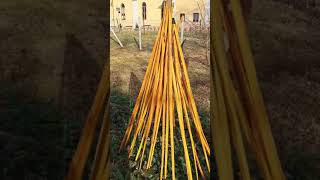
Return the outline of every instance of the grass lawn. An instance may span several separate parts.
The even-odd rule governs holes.
[[[0,179],[21,180],[25,179],[40,180],[45,179],[54,180],[63,179],[68,167],[68,163],[77,145],[85,118],[92,101],[97,84],[93,79],[99,79],[99,70],[106,61],[105,56],[108,52],[104,36],[107,16],[104,1],[64,0],[51,1],[47,0],[2,0],[0,10],[0,154]],[[281,3],[268,0],[253,0],[253,9],[249,23],[249,30],[259,82],[264,98],[280,158],[288,179],[307,180],[320,179],[320,70],[320,22],[319,17],[311,16]],[[146,172],[138,172],[133,170],[134,163],[127,160],[126,152],[118,152],[119,145],[124,133],[134,104],[130,98],[129,88],[131,72],[137,77],[134,89],[139,89],[139,83],[143,78],[156,34],[149,32],[143,35],[143,50],[139,51],[134,39],[138,33],[121,32],[117,33],[125,47],[121,48],[112,40],[110,40],[111,72],[111,87],[112,149],[113,179],[128,179],[140,175],[154,180],[157,175],[158,160],[154,163],[156,169]],[[189,63],[189,74],[192,88],[205,132],[209,141],[209,68],[206,58],[205,33],[185,33],[184,55]],[[62,107],[58,107],[61,86],[66,88],[67,103]],[[184,175],[183,161],[177,157],[178,176]],[[64,70],[71,76],[67,83],[61,83]],[[178,153],[182,154],[181,148],[177,147]],[[85,170],[89,172],[90,163]],[[156,160],[160,154],[155,154]],[[67,116],[63,111],[68,112]]]
[[[112,91],[111,100],[112,108],[111,115],[112,125],[111,130],[113,147],[112,145],[113,179],[127,179],[128,177],[137,178],[140,176],[149,179],[153,179],[158,177],[161,154],[161,148],[157,147],[154,160],[154,168],[148,171],[139,172],[133,168],[128,172],[128,168],[133,167],[135,162],[127,161],[127,152],[117,152],[128,123],[134,103],[132,100],[129,88],[133,88],[130,85],[130,77],[132,72],[136,76],[137,82],[133,82],[132,86],[137,86],[136,91],[140,89],[140,83],[144,76],[156,36],[156,32],[145,32],[142,36],[142,50],[140,51],[134,38],[138,39],[138,32],[121,32],[116,34],[122,42],[125,48],[121,48],[115,41],[115,37],[111,34],[110,47],[111,91]],[[206,57],[206,33],[185,33],[184,53],[185,57],[189,64],[188,71],[192,89],[204,129],[209,142],[210,140],[209,125],[209,111],[210,83],[209,85],[210,75],[209,66]],[[177,177],[185,178],[185,174],[182,145],[176,145]],[[177,142],[180,137],[176,137]]]

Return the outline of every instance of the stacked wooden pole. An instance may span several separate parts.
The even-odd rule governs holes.
[[[139,162],[139,168],[143,168],[143,163],[147,163],[145,169],[149,169],[152,165],[157,139],[162,139],[158,142],[161,147],[161,157],[160,180],[168,177],[169,154],[171,158],[171,178],[175,180],[175,144],[182,142],[187,175],[189,180],[193,179],[194,175],[198,179],[199,174],[204,178],[204,170],[201,165],[200,160],[200,154],[205,159],[208,171],[210,171],[209,161],[210,149],[203,131],[191,89],[187,70],[180,43],[177,27],[172,17],[172,12],[171,3],[168,1],[165,5],[164,15],[161,24],[149,62],[136,103],[121,145],[121,148],[125,147],[131,139],[129,147],[129,157],[134,155],[135,161]],[[175,141],[175,136],[180,134],[181,141]],[[195,141],[199,141],[200,147],[197,147]],[[193,138],[195,133],[197,138]]]
[[[92,165],[90,177],[90,180],[101,180],[108,179],[110,174],[110,158],[109,153],[110,141],[109,128],[110,130],[109,113],[109,95],[110,91],[109,86],[109,72],[108,63],[106,63],[95,97],[82,131],[78,146],[72,159],[69,166],[69,170],[67,176],[64,178],[67,180],[83,180],[84,171],[89,155],[93,145],[95,135],[98,128],[101,116],[103,116],[102,124],[99,135],[98,142],[96,147],[95,158]]]

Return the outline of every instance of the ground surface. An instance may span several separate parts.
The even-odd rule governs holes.
[[[82,125],[94,95],[102,65],[105,61],[106,49],[105,33],[103,23],[107,19],[105,1],[64,0],[2,0],[0,4],[0,141],[0,179],[7,180],[22,180],[26,179],[35,180],[47,179],[52,180],[62,180],[66,173],[67,166],[78,140]]]
[[[320,46],[318,45],[320,41],[320,19],[306,14],[280,3],[265,0],[261,1],[254,1],[249,30],[256,62],[258,77],[268,111],[274,136],[276,140],[283,165],[287,172],[295,179],[320,179],[320,170],[320,115],[319,111],[320,103]]]
[[[106,50],[105,46],[103,22],[107,20],[104,1],[64,0],[51,1],[47,0],[1,0],[0,7],[0,143],[0,179],[7,180],[41,179],[62,180],[67,168],[66,161],[70,158],[77,143],[84,120],[92,101],[102,65],[105,61]],[[320,93],[320,20],[287,6],[270,0],[254,0],[253,13],[250,19],[249,27],[259,80],[268,110],[273,131],[283,166],[291,179],[304,180],[320,179],[320,137],[320,115],[319,111]],[[113,125],[113,133],[120,132],[112,139],[116,147],[121,139],[124,124],[130,115],[130,101],[128,97],[128,82],[130,72],[134,72],[138,78],[142,79],[143,71],[152,43],[151,33],[149,41],[144,40],[144,50],[135,57],[133,52],[137,52],[137,48],[132,39],[121,39],[125,45],[129,45],[130,50],[126,55],[137,61],[135,65],[117,60],[119,64],[126,64],[129,69],[124,73],[112,71],[118,76],[118,80],[114,77],[112,86],[117,90],[112,96],[112,108],[111,115],[118,126]],[[204,52],[194,52],[193,47],[199,46],[201,50],[205,45],[189,37],[185,45],[186,54],[190,59],[190,78],[197,102],[205,114],[208,103],[201,94],[207,94],[206,63],[205,59],[196,57]],[[116,167],[128,165],[124,157],[113,151]],[[127,168],[114,169],[116,179],[126,179]],[[126,53],[121,51],[113,44],[112,51]],[[66,133],[66,129],[72,130],[72,133]]]
[[[320,47],[318,44],[320,41],[320,22],[319,17],[315,17],[283,4],[264,0],[260,2],[254,1],[253,8],[249,23],[249,31],[253,49],[259,82],[263,93],[271,124],[281,160],[285,171],[289,179],[319,179],[320,157],[319,158],[320,144],[320,113],[318,112],[320,99]],[[113,40],[111,43],[111,54],[114,55],[111,60],[112,82],[112,87],[122,94],[128,94],[130,74],[133,71],[141,81],[147,63],[148,53],[153,44],[143,39],[149,49],[136,53],[137,47],[132,37],[128,38],[128,34],[118,35],[130,50],[119,48]],[[205,67],[205,61],[199,62],[195,50],[199,45],[192,44],[188,47],[187,43],[185,49],[185,54],[190,57],[190,67],[189,72],[194,92],[204,92],[210,85],[205,83],[209,74],[205,74],[200,67]],[[197,102],[203,105],[199,99],[208,97],[208,96],[195,93]],[[114,133],[122,131],[122,128],[117,128]],[[118,70],[124,64],[129,67]],[[127,106],[130,107],[130,101],[126,100]],[[117,127],[121,120],[117,119]],[[131,115],[127,110],[127,116]],[[114,142],[118,142],[116,136]],[[202,79],[199,83],[195,81]],[[116,102],[118,97],[114,96]],[[126,170],[121,172],[125,174]]]
[[[113,165],[115,168],[113,179],[118,179],[115,177],[126,177],[141,173],[139,173],[133,170],[131,172],[127,170],[128,165],[131,162],[126,161],[126,152],[118,153],[119,144],[124,134],[134,103],[131,99],[131,97],[138,93],[131,93],[133,89],[138,92],[143,78],[152,49],[154,41],[156,36],[156,32],[147,32],[142,35],[143,50],[139,51],[135,38],[137,39],[138,32],[121,32],[116,34],[121,40],[125,48],[122,48],[116,43],[115,38],[111,35],[110,46],[110,60],[112,101],[112,111],[116,111],[111,113],[112,123],[111,133],[113,145],[112,152],[116,153],[116,156],[113,156]],[[191,86],[200,115],[204,130],[210,141],[209,132],[209,114],[210,78],[209,64],[206,58],[206,33],[188,33],[185,35],[184,52],[186,60],[190,62],[188,70]],[[157,173],[159,173],[156,167],[148,172],[143,172],[140,174],[144,177],[149,177],[155,178]],[[178,166],[183,157],[183,151],[182,146],[177,146],[177,156],[180,157],[178,161]],[[177,167],[177,177],[184,178],[185,173],[183,167]],[[155,157],[155,164],[160,163],[161,154],[157,154]],[[161,153],[161,148],[157,150]],[[131,78],[135,75],[135,79]]]
[[[114,36],[111,36],[110,45],[111,45],[110,52],[111,87],[113,91],[117,91],[124,94],[129,94],[129,82],[131,73],[134,73],[140,81],[142,80],[148,63],[153,46],[154,41],[156,36],[156,32],[147,32],[142,36],[143,50],[139,52],[136,42],[134,38],[138,39],[137,32],[122,32],[116,34],[121,40],[125,48],[121,48],[114,40]],[[189,75],[196,101],[202,109],[209,111],[209,78],[209,66],[206,57],[206,34],[204,33],[199,34],[195,33],[187,33],[185,36],[186,40],[184,44],[184,52],[186,60],[190,62],[189,67]]]

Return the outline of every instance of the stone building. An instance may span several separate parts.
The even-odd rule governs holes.
[[[147,27],[157,27],[160,25],[162,14],[162,8],[163,0],[110,0],[110,22],[113,27],[131,28],[133,29],[138,26],[140,21],[142,26]],[[191,26],[198,26],[206,24],[209,24],[209,5],[210,0],[172,0],[173,8],[173,15],[176,21],[184,20],[185,24]]]

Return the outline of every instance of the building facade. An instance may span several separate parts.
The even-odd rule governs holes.
[[[111,26],[117,27],[128,28],[136,28],[140,22],[142,26],[146,26],[157,27],[160,25],[162,14],[162,8],[163,0],[111,0],[110,5],[110,20]],[[210,24],[207,22],[209,18],[208,11],[209,4],[207,3],[211,0],[172,0],[173,8],[173,15],[175,19],[179,23],[182,19],[187,26],[198,26],[204,23]]]

